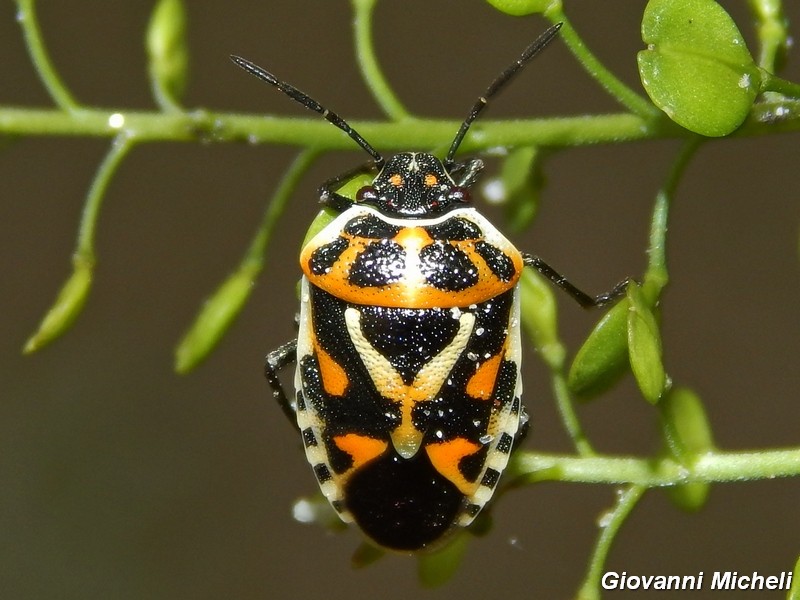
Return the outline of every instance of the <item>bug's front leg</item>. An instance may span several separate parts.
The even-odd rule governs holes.
[[[296,419],[295,409],[285,392],[278,376],[278,372],[289,364],[296,362],[297,344],[296,340],[292,340],[272,351],[267,355],[264,368],[264,373],[268,383],[272,391],[273,396],[295,429],[299,431]]]
[[[523,259],[524,265],[535,269],[567,293],[584,308],[593,308],[607,305],[614,302],[620,298],[626,293],[626,289],[631,279],[627,278],[617,284],[610,291],[594,296],[589,295],[576,287],[565,277],[559,273],[540,258],[534,255],[523,253]]]
[[[376,172],[376,163],[372,162],[365,163],[327,180],[319,187],[319,196],[321,202],[339,210],[344,210],[353,204],[353,200],[335,192],[347,182],[357,176]]]

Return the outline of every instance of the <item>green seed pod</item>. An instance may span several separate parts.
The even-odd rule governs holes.
[[[686,388],[675,388],[667,391],[659,405],[661,412],[663,434],[669,451],[683,464],[689,467],[701,456],[715,447],[709,422],[700,398],[692,391]],[[669,491],[670,499],[680,508],[688,512],[695,512],[704,506],[710,489],[707,483],[693,482],[673,487]]]
[[[235,317],[242,309],[252,290],[253,280],[260,270],[258,266],[247,266],[239,269],[228,278],[206,302],[189,330],[178,344],[175,353],[175,368],[177,372],[184,374],[195,368],[213,349],[227,330]]]
[[[629,368],[628,351],[627,322],[630,305],[628,298],[624,298],[606,313],[597,324],[576,355],[569,372],[567,382],[570,389],[575,395],[584,400],[591,399],[614,385]]]
[[[668,382],[662,360],[662,350],[659,326],[638,285],[632,282],[627,289],[627,295],[631,308],[628,312],[628,344],[629,358],[632,372],[643,395],[651,404],[657,404],[667,386]]]
[[[94,265],[92,261],[88,261],[75,258],[73,262],[73,271],[71,275],[61,288],[54,303],[45,315],[35,333],[28,339],[23,348],[23,353],[30,354],[37,351],[65,333],[80,313],[88,297],[92,282]]]
[[[152,13],[146,37],[146,45],[149,61],[149,71],[154,93],[160,105],[172,106],[182,97],[188,78],[188,52],[186,36],[186,12],[183,0],[160,0]]]

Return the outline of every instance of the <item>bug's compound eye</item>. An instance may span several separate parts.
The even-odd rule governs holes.
[[[448,194],[448,200],[452,202],[459,203],[470,203],[470,196],[468,188],[457,186],[451,189]]]
[[[368,185],[360,188],[356,194],[356,200],[359,202],[366,202],[375,201],[378,196],[376,191],[374,187]]]

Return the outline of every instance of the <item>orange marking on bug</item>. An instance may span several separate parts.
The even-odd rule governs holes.
[[[403,247],[407,255],[418,255],[425,246],[430,245],[434,241],[428,233],[421,227],[405,227],[392,239]]]
[[[394,174],[389,177],[389,183],[395,187],[399,187],[403,185],[404,181],[401,175],[399,174]]]
[[[310,283],[330,293],[343,301],[361,305],[407,308],[441,308],[462,307],[480,303],[498,296],[516,285],[523,268],[522,255],[510,244],[501,248],[514,263],[514,275],[506,282],[494,275],[484,259],[474,250],[475,240],[465,240],[450,242],[467,255],[479,271],[478,281],[470,287],[456,293],[438,289],[428,284],[421,272],[416,258],[424,247],[434,242],[422,227],[405,227],[392,239],[404,248],[406,256],[405,264],[398,270],[402,276],[400,280],[383,286],[364,287],[350,283],[348,279],[351,266],[367,244],[373,241],[357,237],[350,237],[350,245],[340,256],[327,273],[317,275],[311,272],[309,262],[313,252],[320,245],[312,242],[306,245],[301,254],[301,266]]]
[[[329,394],[333,396],[343,396],[349,384],[349,379],[347,374],[343,367],[332,358],[318,343],[315,336],[312,341],[319,364],[321,377],[324,390]]]
[[[427,444],[425,449],[432,464],[436,470],[450,481],[466,496],[471,496],[478,487],[478,482],[471,482],[466,479],[459,468],[460,461],[464,458],[473,454],[481,449],[481,445],[463,438],[454,438],[456,439],[439,443]]]
[[[498,373],[503,356],[503,351],[483,362],[467,382],[466,391],[469,396],[483,400],[490,400],[496,383]]]
[[[356,469],[373,459],[381,455],[389,445],[385,440],[381,440],[366,436],[351,433],[345,435],[332,437],[337,447],[351,456],[353,463],[351,469]]]
[[[438,180],[436,176],[432,174],[427,174],[424,178],[424,185],[428,187],[432,187],[436,185],[438,182]]]

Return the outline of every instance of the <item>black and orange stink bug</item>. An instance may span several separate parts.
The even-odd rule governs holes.
[[[380,546],[401,551],[417,551],[437,543],[458,527],[469,525],[492,496],[522,430],[519,304],[517,282],[525,265],[534,267],[588,307],[607,303],[623,293],[625,281],[609,293],[594,298],[584,294],[535,256],[522,253],[470,204],[468,191],[484,165],[478,158],[458,164],[453,158],[469,127],[494,94],[558,34],[558,24],[541,35],[475,102],[443,161],[426,152],[402,152],[387,161],[345,121],[302,92],[243,58],[231,57],[240,67],[275,87],[340,128],[373,158],[368,164],[327,181],[320,189],[321,201],[338,214],[307,242],[301,252],[302,285],[298,337],[267,356],[266,376],[282,406],[296,424],[322,492],[345,522],[355,522],[367,537]],[[335,192],[347,179],[375,172],[373,181],[359,190],[354,200]],[[284,394],[276,372],[296,361],[294,404]]]

